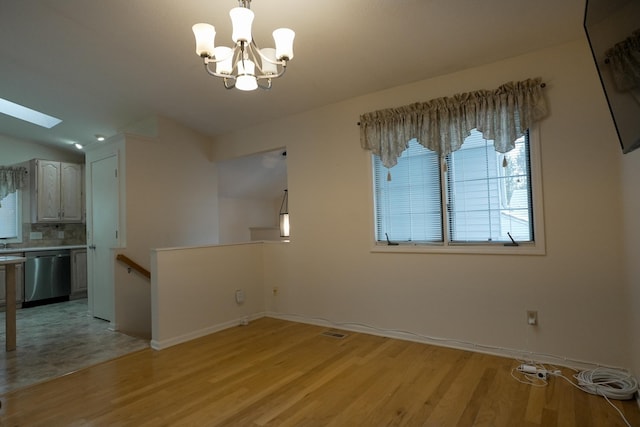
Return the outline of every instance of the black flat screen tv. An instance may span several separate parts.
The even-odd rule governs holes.
[[[618,135],[623,153],[628,153],[640,147],[640,0],[586,0],[584,27]]]

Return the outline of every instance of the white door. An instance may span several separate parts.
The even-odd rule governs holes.
[[[94,161],[89,164],[90,169],[91,197],[91,209],[92,217],[87,225],[91,227],[88,260],[91,264],[89,270],[91,275],[88,290],[89,303],[92,307],[92,316],[114,322],[114,292],[112,248],[118,247],[118,217],[119,207],[117,165],[117,156],[114,155]]]

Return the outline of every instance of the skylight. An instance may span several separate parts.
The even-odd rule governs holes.
[[[4,99],[0,97],[0,113],[14,117],[49,129],[59,124],[62,120],[45,114],[23,106]]]

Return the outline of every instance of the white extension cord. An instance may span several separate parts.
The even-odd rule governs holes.
[[[592,370],[580,372],[573,377],[578,381],[578,386],[586,392],[617,400],[631,400],[638,389],[638,382],[633,376],[625,372],[608,368],[597,368]]]
[[[601,396],[616,410],[627,426],[631,427],[631,425],[620,410],[609,399],[622,400],[629,400],[634,398],[639,386],[637,380],[630,374],[624,371],[610,368],[600,367],[591,370],[581,371],[573,376],[577,382],[577,384],[570,379],[563,375],[559,369],[548,369],[544,364],[522,363],[512,371],[512,375],[517,381],[529,384],[533,386],[546,386],[548,377],[552,376],[562,378],[578,389],[588,393]],[[524,381],[514,376],[514,372],[518,372],[523,375]]]

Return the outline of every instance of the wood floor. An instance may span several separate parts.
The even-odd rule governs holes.
[[[511,369],[519,363],[510,359],[356,333],[340,339],[320,335],[326,328],[265,318],[243,327],[237,327],[161,351],[144,350],[50,381],[1,396],[0,425],[5,426],[334,426],[581,426],[625,426],[619,415],[603,398],[583,393],[561,379],[552,379],[548,386],[541,388],[519,383],[511,377]],[[640,412],[634,401],[616,402],[632,425],[640,426]]]

